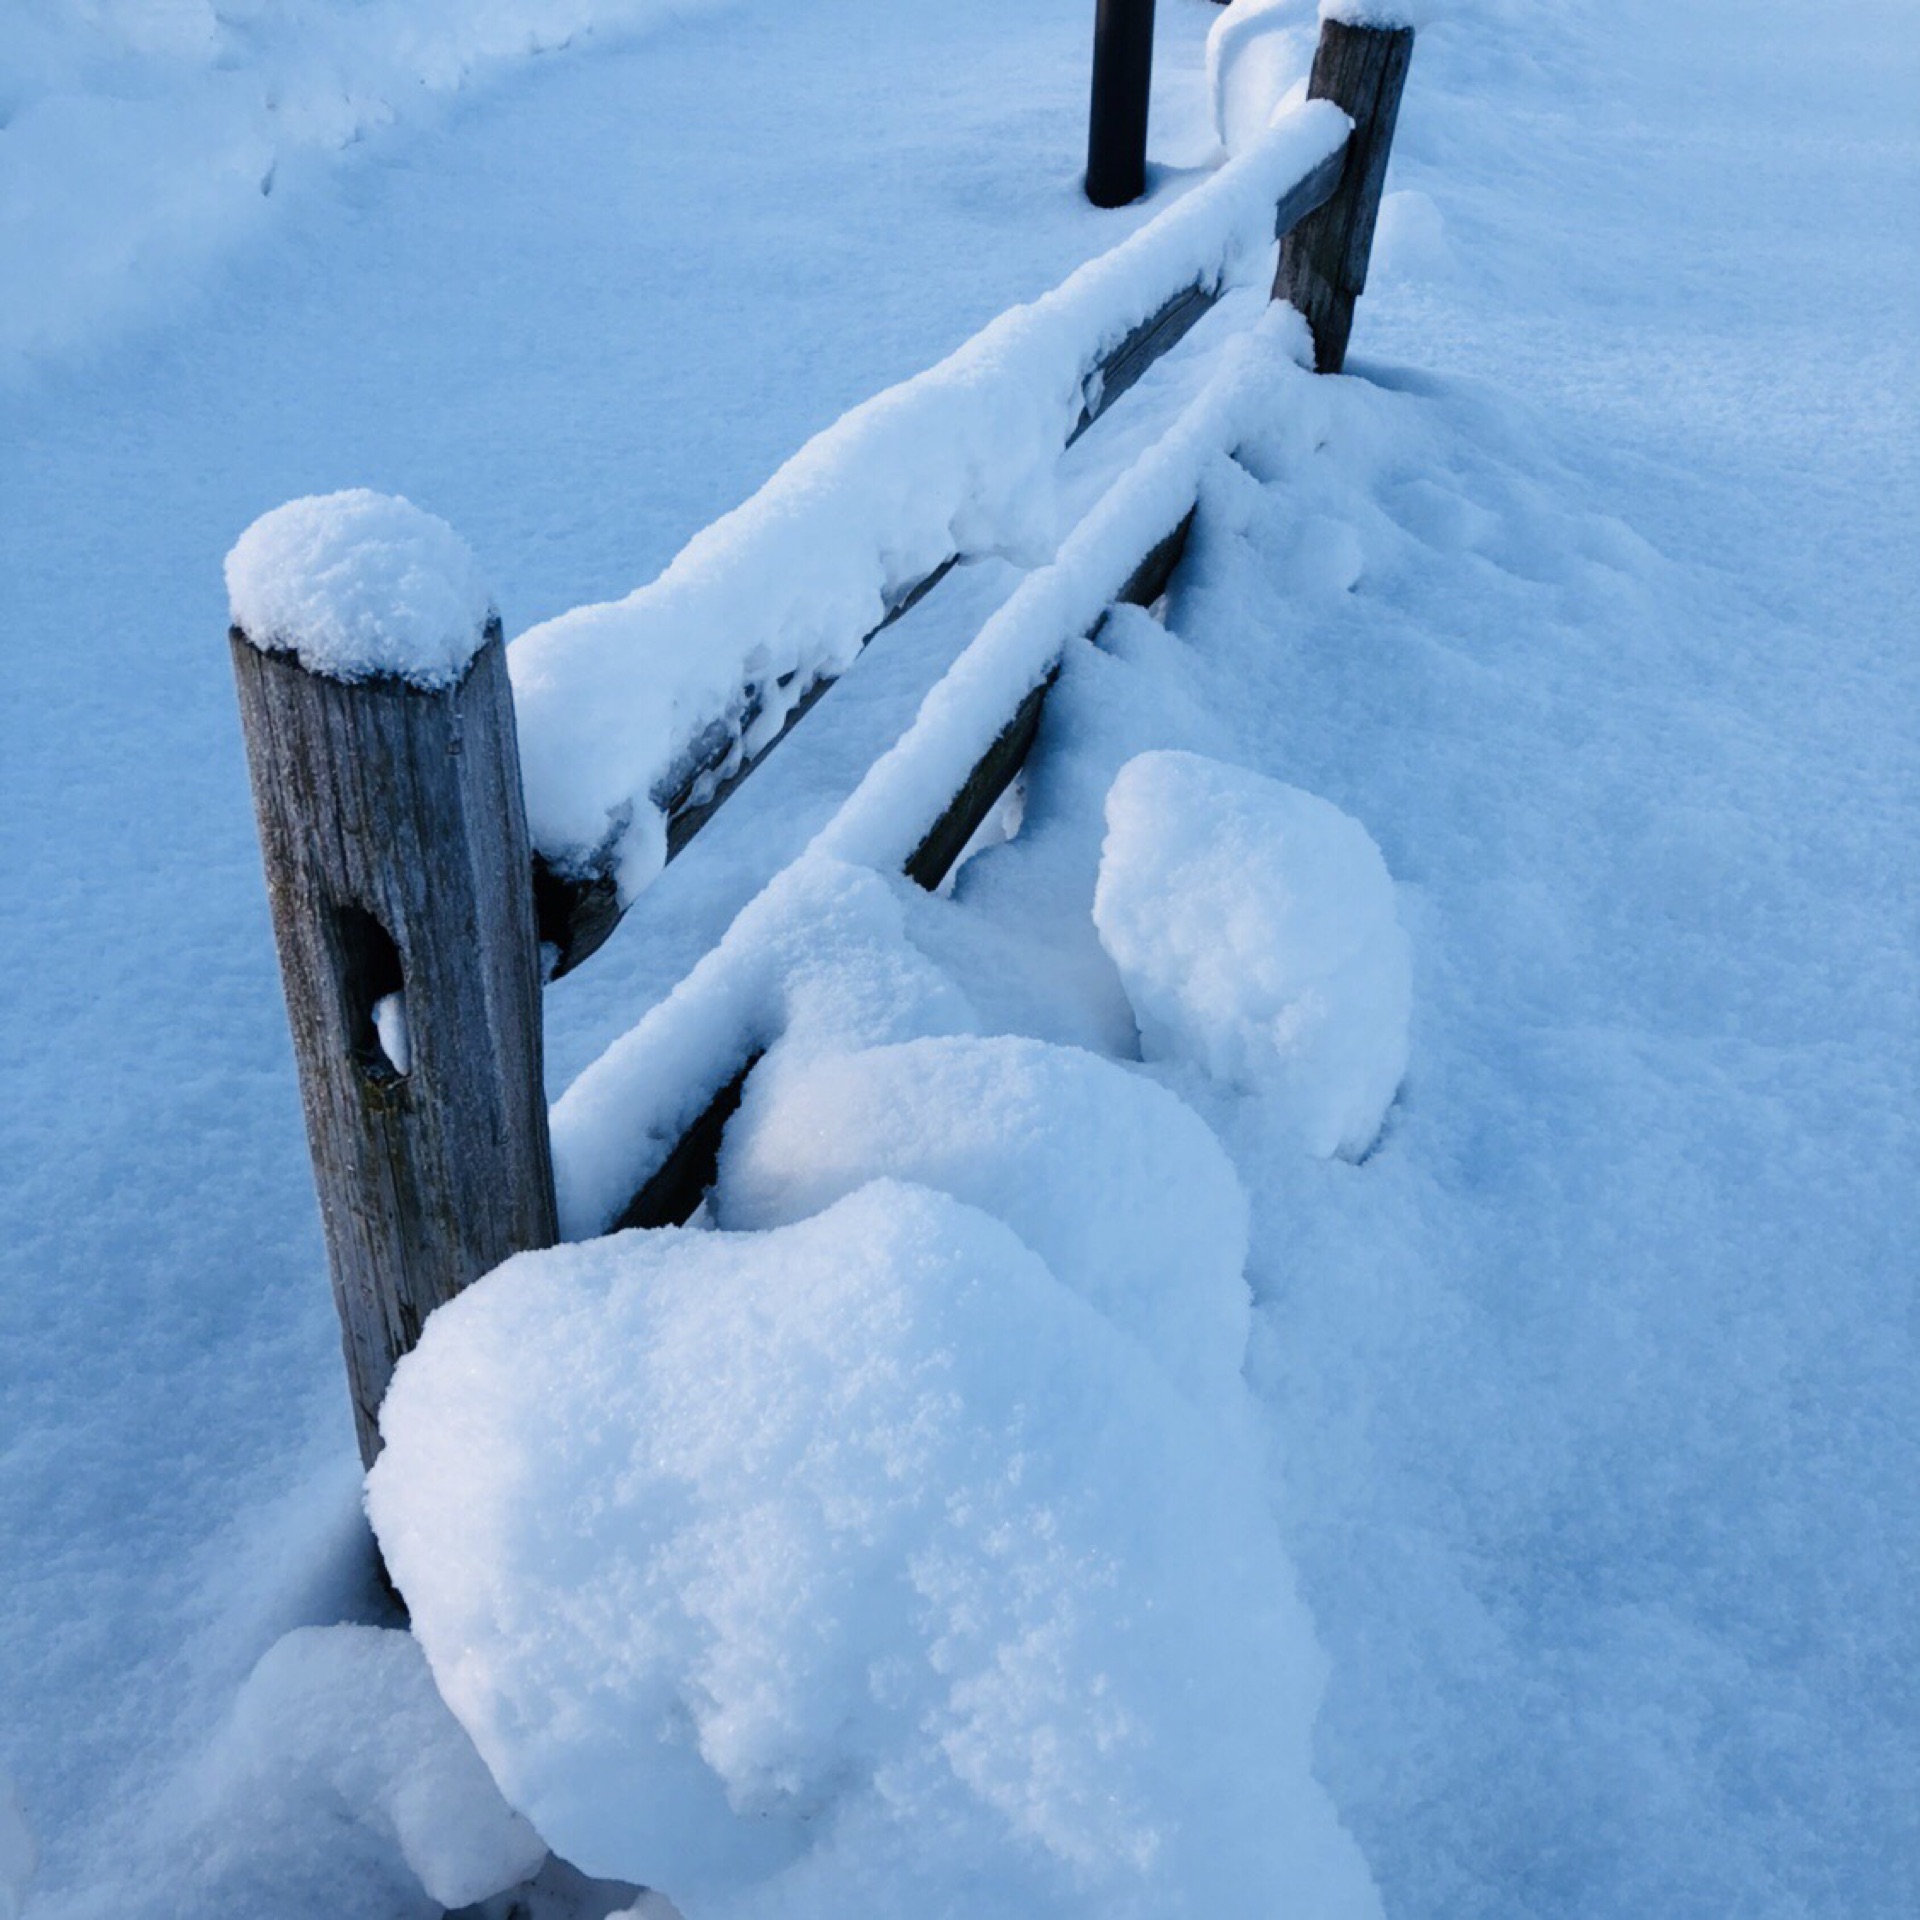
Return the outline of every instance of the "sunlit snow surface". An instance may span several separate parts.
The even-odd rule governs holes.
[[[1253,1380],[1275,1448],[1282,1538],[1328,1661],[1317,1768],[1395,1914],[1902,1913],[1920,1872],[1916,1746],[1915,1040],[1914,251],[1916,45],[1907,9],[1481,3],[1438,16],[1420,42],[1351,371],[1215,475],[1169,633],[1134,615],[1070,660],[1013,844],[972,863],[952,901],[906,901],[910,937],[961,984],[979,1027],[1129,1055],[1134,1018],[1090,916],[1108,786],[1138,751],[1191,748],[1327,798],[1379,843],[1416,957],[1410,1076],[1364,1165],[1300,1155],[1259,1103],[1157,1067],[1222,1137],[1253,1203]],[[54,357],[0,422],[0,589],[13,642],[0,778],[6,1054],[4,1755],[42,1857],[37,1911],[195,1912],[189,1856],[142,1853],[135,1834],[170,1818],[254,1660],[287,1628],[355,1605],[352,1456],[222,651],[220,557],[254,515],[293,496],[364,484],[421,501],[471,540],[510,627],[634,586],[842,409],[927,361],[1111,233],[1072,204],[1087,9],[741,5],[724,17],[563,57],[410,139],[376,134],[338,171],[281,176],[256,239],[147,331]],[[788,748],[715,826],[713,865],[675,867],[608,951],[552,995],[552,1055],[562,1081],[664,993],[828,796]],[[1161,4],[1199,124],[1202,4]],[[296,1885],[276,1913],[339,1911]]]

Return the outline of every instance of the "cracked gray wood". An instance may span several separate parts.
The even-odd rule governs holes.
[[[457,687],[427,693],[390,678],[346,684],[308,672],[291,653],[262,651],[236,628],[230,640],[261,845],[361,1455],[369,1465],[379,1449],[377,1413],[396,1363],[416,1342],[428,1313],[511,1254],[557,1240],[543,1073],[540,987],[525,814],[504,650],[497,621]]]

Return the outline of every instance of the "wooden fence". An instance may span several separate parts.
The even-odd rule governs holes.
[[[287,634],[230,637],[273,918],[362,1456],[370,1464],[379,1448],[377,1413],[391,1375],[430,1312],[503,1259],[559,1237],[542,1070],[542,943],[555,975],[581,963],[608,937],[622,911],[611,865],[567,873],[530,848],[502,635],[494,622],[457,685],[427,691],[390,677],[343,681],[303,667]],[[1307,316],[1319,372],[1340,370],[1367,261],[1413,35],[1409,28],[1324,23],[1308,93],[1342,107],[1354,125],[1345,147],[1289,188],[1275,210],[1281,250],[1273,292]],[[1053,674],[1027,690],[902,867],[922,887],[937,887],[1018,773],[1036,737]],[[705,1107],[617,1215],[620,1227],[684,1222],[712,1181],[722,1133],[757,1054],[720,1086],[690,1091]],[[733,731],[696,741],[662,795],[673,858],[831,686],[827,675],[808,688],[775,738],[732,768]],[[1176,294],[1096,363],[1074,439],[1094,425],[1219,298],[1206,279]],[[1148,605],[1165,590],[1185,548],[1193,508],[1141,554],[1117,600]],[[942,584],[956,562],[951,557],[896,595],[863,647]]]

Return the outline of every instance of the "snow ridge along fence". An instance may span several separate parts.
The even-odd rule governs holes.
[[[543,1098],[540,985],[590,956],[634,899],[872,641],[969,556],[1012,552],[1062,449],[1094,425],[1218,300],[1248,248],[1282,242],[1273,295],[1306,315],[1319,372],[1339,371],[1367,263],[1413,32],[1351,5],[1324,21],[1305,102],[1178,203],[1038,302],[1004,315],[941,365],[846,416],[796,456],[751,500],[696,537],[658,580],[620,602],[578,609],[521,636],[509,651],[470,554],[444,522],[369,493],[295,502],[255,523],[230,555],[231,643],[262,849],[361,1451],[371,1464],[386,1383],[432,1309],[513,1253],[621,1227],[684,1222],[712,1180],[720,1135],[770,1034],[724,959],[754,937],[761,896],[682,987],[567,1092],[548,1117]],[[1065,645],[1096,630],[1110,604],[1157,600],[1183,554],[1203,460],[1232,442],[1232,382],[1216,383],[985,626],[810,851],[937,886],[1025,762]]]

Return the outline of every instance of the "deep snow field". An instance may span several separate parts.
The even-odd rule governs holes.
[[[754,909],[798,965],[787,1040],[756,1075],[701,1230],[588,1243],[510,1265],[446,1311],[401,1374],[371,1508],[427,1658],[377,1601],[224,649],[223,557],[254,516],[293,496],[363,485],[408,495],[466,536],[513,634],[644,582],[811,436],[1194,190],[1219,157],[1205,71],[1211,0],[1161,0],[1150,203],[1103,216],[1080,201],[1086,1],[374,0],[362,6],[27,0],[0,37],[0,584],[9,690],[0,752],[1,1216],[0,1915],[430,1916],[525,1874],[549,1844],[709,1915],[1906,1914],[1920,1871],[1920,1386],[1915,1370],[1920,1061],[1919,16],[1910,4],[1434,0],[1424,19],[1346,378],[1299,372],[1285,326],[1233,301],[1061,466],[1069,521],[1224,366],[1253,367],[1238,458],[1209,461],[1193,543],[1160,619],[1129,609],[1066,658],[1016,824],[934,898],[824,859]],[[555,1098],[674,987],[834,812],[1021,572],[982,561],[873,650],[581,972],[548,990]],[[1226,29],[1271,12],[1259,87],[1304,70],[1312,0],[1237,1]],[[1320,1052],[1273,1044],[1300,986],[1277,956],[1331,957]]]

